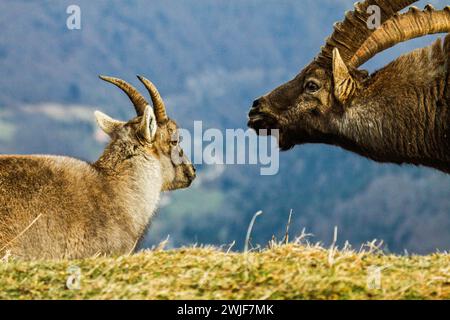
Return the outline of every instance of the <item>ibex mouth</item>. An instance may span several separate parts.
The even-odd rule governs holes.
[[[278,120],[270,114],[259,112],[255,112],[253,109],[249,114],[249,120],[247,124],[249,128],[255,130],[257,134],[262,136],[267,135],[275,135],[272,130],[277,130],[276,136],[278,139],[278,143],[279,147],[282,151],[291,149],[293,145],[289,142],[284,139],[284,134],[283,130],[280,126]]]
[[[271,132],[269,131],[272,129],[279,129],[278,122],[275,118],[270,115],[261,113],[250,112],[249,117],[248,124],[247,122],[248,127],[254,130],[255,130],[258,135],[266,135]]]

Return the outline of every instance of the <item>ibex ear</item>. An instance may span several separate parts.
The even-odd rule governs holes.
[[[114,132],[121,128],[125,123],[126,122],[119,121],[114,119],[103,113],[99,111],[95,111],[95,115],[97,122],[99,126],[107,135],[111,136],[113,132]]]
[[[343,104],[352,96],[356,88],[356,82],[350,74],[348,69],[340,54],[338,49],[336,47],[333,51],[333,68],[334,90],[334,94],[337,99]]]
[[[148,105],[145,108],[138,130],[138,132],[139,136],[149,142],[153,141],[154,138],[156,134],[157,128],[157,124],[153,108]]]

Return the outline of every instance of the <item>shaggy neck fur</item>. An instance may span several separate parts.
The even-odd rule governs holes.
[[[145,153],[140,150],[128,150],[128,145],[117,142],[112,142],[99,159],[93,166],[98,172],[111,191],[121,203],[119,204],[128,213],[134,239],[140,237],[147,227],[151,218],[155,211],[158,203],[163,181],[160,162],[155,157]]]
[[[449,51],[447,42],[443,47],[439,39],[435,44],[429,47],[416,50],[399,58],[371,76],[363,85],[363,89],[357,93],[349,105],[345,107],[345,111],[341,118],[334,120],[333,124],[337,133],[334,143],[365,156],[381,162],[407,163],[430,166],[448,172],[450,171],[449,122],[448,63]]]

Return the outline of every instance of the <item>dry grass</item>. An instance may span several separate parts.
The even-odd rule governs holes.
[[[338,250],[334,247],[326,249],[318,245],[296,243],[284,245],[272,244],[268,249],[256,252],[235,253],[215,248],[187,248],[166,251],[158,249],[133,255],[114,258],[100,257],[77,261],[61,261],[17,262],[6,259],[0,263],[0,299],[450,299],[450,255],[441,253],[424,256],[399,256],[383,254],[372,244],[359,251],[354,251],[348,248]],[[80,290],[66,289],[71,266],[79,266],[81,273]],[[370,281],[374,268],[381,268],[381,283]]]

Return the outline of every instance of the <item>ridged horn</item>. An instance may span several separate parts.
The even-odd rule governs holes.
[[[353,11],[346,12],[345,19],[341,22],[335,23],[334,27],[334,31],[330,37],[326,40],[326,44],[322,47],[321,51],[315,60],[319,64],[327,66],[331,65],[333,48],[338,48],[342,58],[347,63],[376,29],[369,28],[368,23],[369,19],[373,13],[369,9],[370,6],[377,6],[380,10],[380,23],[382,24],[393,17],[396,13],[414,3],[418,0],[366,0],[366,1],[355,3]]]
[[[156,119],[159,124],[165,123],[168,119],[167,113],[166,112],[166,108],[163,100],[155,85],[149,80],[142,76],[138,75],[138,79],[142,82],[148,91],[151,97],[154,109]]]
[[[356,68],[363,64],[379,53],[399,43],[423,36],[432,34],[450,32],[450,6],[445,7],[443,10],[436,10],[431,5],[427,5],[423,11],[415,7],[411,7],[409,11],[394,17],[385,23],[373,33],[357,51],[348,64]]]
[[[100,75],[99,78],[107,82],[111,83],[115,85],[125,92],[133,104],[135,108],[136,112],[138,116],[143,116],[146,106],[149,105],[145,98],[138,92],[138,90],[128,83],[121,79],[112,77],[104,76]]]

